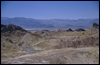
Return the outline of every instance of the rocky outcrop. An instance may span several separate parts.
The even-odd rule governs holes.
[[[12,24],[6,25],[2,25],[1,23],[1,31],[2,35],[8,36],[13,35],[20,36],[24,35],[29,31],[27,31],[24,29],[18,26]]]
[[[61,29],[60,29],[56,32],[65,32],[65,30]]]
[[[91,27],[99,29],[99,25],[97,23],[93,23],[93,26]]]
[[[73,31],[86,31],[84,29],[80,28],[76,29]]]
[[[66,31],[66,32],[70,31],[74,31],[70,28],[67,30]]]
[[[99,33],[99,25],[97,23],[93,23],[93,25],[91,29],[90,29],[92,33]]]
[[[43,34],[50,31],[48,30],[43,30],[42,29],[41,34]]]
[[[1,32],[5,33],[3,32],[9,32],[9,33],[13,31],[20,30],[21,31],[25,31],[25,32],[27,31],[18,26],[12,24],[6,25],[2,25],[1,23]]]

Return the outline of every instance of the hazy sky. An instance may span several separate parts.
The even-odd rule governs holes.
[[[43,19],[51,19],[55,18],[60,19],[58,18],[63,19],[77,19],[82,18],[86,19],[87,18],[99,18],[99,1],[1,1],[1,17],[11,17],[9,18],[17,17],[24,17],[28,18]]]

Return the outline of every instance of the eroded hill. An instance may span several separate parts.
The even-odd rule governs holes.
[[[22,29],[13,28],[17,26],[13,26],[11,32],[7,32],[9,31],[8,29],[10,28],[1,28],[5,30],[5,29],[8,31],[4,32],[1,32],[1,63],[4,64],[11,64],[15,63],[20,64],[18,63],[25,64],[39,64],[37,63],[44,64],[81,64],[79,63],[86,64],[98,64],[99,62],[99,25],[95,23],[94,23],[91,29],[82,31],[83,30],[79,31],[74,30],[74,31],[70,29],[66,30],[60,30],[54,31],[44,30],[35,32],[33,33],[25,31],[27,30],[22,31]],[[4,25],[3,27],[8,27]],[[25,59],[26,58],[28,59]]]

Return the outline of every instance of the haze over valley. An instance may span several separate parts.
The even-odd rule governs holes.
[[[46,29],[49,30],[66,29],[70,29],[68,28],[74,29],[78,28],[89,29],[91,28],[93,23],[95,22],[95,23],[99,24],[99,18],[87,19],[79,19],[75,20],[67,19],[37,19],[31,18],[19,17],[11,18],[5,17],[1,17],[1,24],[8,25],[8,24],[12,24],[17,25],[27,30],[37,30],[35,29],[40,30]]]

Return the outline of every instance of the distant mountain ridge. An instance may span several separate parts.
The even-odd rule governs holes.
[[[1,24],[2,24],[6,25],[11,24],[17,25],[23,28],[68,28],[66,29],[70,28],[74,29],[78,28],[82,28],[87,29],[91,28],[93,23],[95,23],[99,24],[99,18],[89,19],[79,19],[75,20],[67,19],[39,19],[29,18],[19,17],[11,18],[5,17],[1,17]]]
[[[1,22],[3,22],[0,24],[6,24],[4,25],[12,24],[17,25],[22,27],[35,28],[44,28],[42,27],[47,28],[51,28],[55,26],[49,24],[45,25],[47,24],[42,24],[42,23],[35,19],[27,18],[22,17],[8,18],[3,18],[5,17],[1,18]]]

